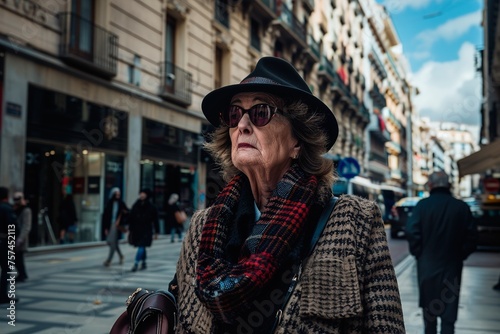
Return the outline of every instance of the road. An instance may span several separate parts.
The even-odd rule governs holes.
[[[181,242],[171,243],[167,236],[160,236],[148,250],[148,267],[145,271],[130,272],[136,249],[126,244],[120,245],[125,257],[125,264],[119,266],[117,256],[112,266],[106,268],[102,264],[107,255],[108,249],[104,244],[92,247],[77,249],[62,247],[55,252],[27,254],[26,261],[29,278],[26,282],[16,284],[15,289],[19,301],[15,306],[14,314],[6,309],[7,305],[2,305],[0,317],[4,323],[0,324],[0,333],[36,333],[51,334],[108,333],[114,321],[125,308],[124,303],[128,296],[138,287],[154,290],[166,288],[175,271],[175,266],[179,255]],[[402,260],[407,254],[406,240],[389,240],[391,255],[395,264]],[[7,325],[9,314],[15,316],[15,326]]]

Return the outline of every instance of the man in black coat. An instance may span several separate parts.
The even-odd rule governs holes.
[[[149,189],[144,189],[140,191],[139,198],[133,205],[128,218],[129,230],[129,243],[138,248],[137,251],[134,264],[131,271],[136,272],[139,264],[142,260],[141,270],[147,269],[146,260],[146,247],[150,247],[152,243],[153,237],[157,238],[159,231],[159,222],[158,211],[156,207],[150,200],[151,192]]]
[[[425,329],[425,333],[437,333],[437,317],[441,318],[441,334],[454,333],[454,328],[457,317],[463,261],[476,249],[477,230],[468,205],[464,202],[453,197],[450,190],[450,184],[446,173],[441,171],[433,173],[429,176],[428,186],[430,190],[430,196],[419,201],[407,223],[406,232],[411,254],[417,258],[417,271],[419,287],[419,306],[423,308],[423,317]]]

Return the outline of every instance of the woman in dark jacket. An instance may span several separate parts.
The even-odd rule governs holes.
[[[119,247],[119,240],[121,239],[122,233],[120,227],[124,224],[128,210],[126,204],[122,201],[120,189],[117,187],[111,188],[109,199],[104,210],[102,217],[102,229],[103,241],[105,237],[110,248],[107,260],[103,263],[105,267],[110,265],[116,250],[118,252],[120,259],[120,264],[123,264],[124,257]]]
[[[146,269],[146,247],[151,247],[153,236],[154,233],[156,240],[159,229],[158,211],[155,205],[150,200],[151,191],[147,189],[140,190],[139,198],[133,206],[128,219],[129,227],[129,243],[134,246],[138,247],[134,265],[131,270],[134,272],[137,271],[139,263],[142,261],[141,270]]]

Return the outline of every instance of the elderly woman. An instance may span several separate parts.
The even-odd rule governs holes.
[[[332,112],[323,102],[312,95],[306,83],[290,63],[278,58],[264,57],[241,83],[220,88],[208,94],[203,100],[202,109],[208,121],[217,128],[206,147],[222,168],[223,176],[228,182],[210,207],[194,214],[182,248],[175,277],[169,286],[179,302],[177,333],[404,333],[403,317],[397,283],[388,248],[380,211],[375,203],[352,196],[343,196],[337,202],[326,223],[311,253],[310,244],[323,211],[332,197],[334,170],[332,162],[321,156],[333,146],[338,133],[338,125]]]

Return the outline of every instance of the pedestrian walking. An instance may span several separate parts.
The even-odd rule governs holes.
[[[454,333],[454,329],[457,318],[463,261],[476,249],[477,231],[469,206],[464,202],[452,196],[448,176],[445,172],[440,171],[430,174],[428,182],[430,196],[419,201],[407,222],[406,233],[411,254],[416,257],[419,292],[419,305],[423,310],[423,319],[426,334],[437,333],[437,318],[441,319],[441,334]]]
[[[0,281],[0,304],[10,303],[12,301],[17,301],[17,298],[9,298],[8,291],[9,281],[13,284],[12,279],[14,278],[9,278],[8,272],[12,271],[9,267],[9,260],[13,254],[15,256],[14,248],[17,231],[16,223],[17,219],[13,208],[9,201],[9,189],[5,187],[0,187],[0,266],[1,270]]]
[[[119,242],[122,237],[122,234],[128,213],[128,208],[121,198],[121,190],[117,187],[115,187],[110,190],[109,199],[105,207],[102,217],[102,223],[103,233],[109,247],[109,253],[107,258],[102,265],[106,266],[110,266],[115,252],[117,252],[119,256],[119,264],[123,264],[124,260],[124,256],[119,247]]]
[[[176,212],[182,211],[180,207],[178,202],[179,198],[179,195],[175,193],[172,193],[169,198],[165,216],[167,225],[169,227],[171,236],[171,242],[174,243],[175,241],[175,236],[177,233],[178,241],[182,241],[184,227],[183,223],[179,223],[176,218]]]
[[[241,83],[219,88],[206,95],[202,102],[202,112],[215,129],[205,147],[219,165],[226,184],[210,207],[194,212],[183,243],[175,277],[169,285],[170,291],[176,295],[179,308],[176,333],[404,333],[403,315],[397,282],[388,247],[380,210],[374,202],[350,195],[340,197],[336,203],[332,191],[335,175],[332,161],[323,156],[335,143],[338,133],[338,124],[331,109],[312,94],[308,85],[291,64],[278,57],[264,57],[259,60],[254,70]]]
[[[77,231],[77,217],[76,208],[73,199],[73,195],[63,192],[63,200],[60,206],[58,219],[59,223],[60,231],[60,243],[62,244],[66,242],[66,237],[69,243],[74,243],[75,235]]]
[[[137,250],[134,264],[131,270],[134,272],[138,270],[138,265],[142,262],[140,269],[143,270],[147,268],[146,258],[147,259],[146,247],[150,247],[152,245],[153,235],[156,240],[159,230],[159,224],[158,211],[156,207],[150,200],[151,192],[149,189],[144,189],[140,191],[139,198],[132,206],[128,220],[129,232],[129,243],[135,247],[137,247]]]
[[[23,192],[16,192],[13,197],[14,203],[14,210],[17,217],[17,224],[18,234],[16,238],[16,266],[18,273],[16,278],[16,282],[24,282],[28,277],[24,260],[25,254],[28,250],[29,239],[29,235],[32,225],[32,210],[27,204]]]

